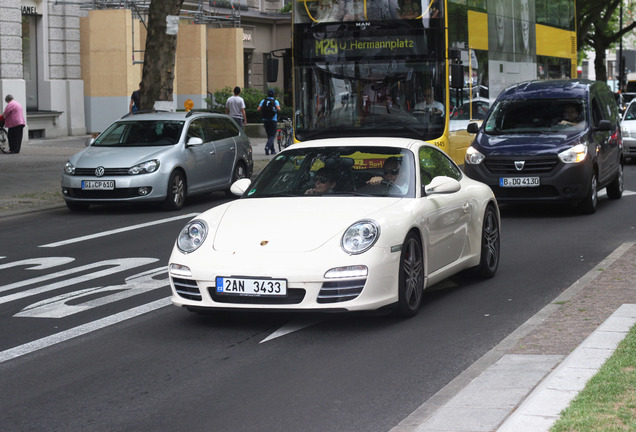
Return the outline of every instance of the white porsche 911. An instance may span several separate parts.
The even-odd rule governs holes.
[[[490,187],[466,177],[443,151],[422,141],[402,138],[339,138],[295,144],[277,155],[253,181],[242,179],[232,184],[232,191],[242,198],[210,209],[189,222],[179,234],[169,262],[169,272],[173,303],[195,312],[216,309],[302,310],[315,311],[353,311],[392,308],[403,317],[416,314],[421,304],[424,289],[462,270],[471,269],[483,277],[492,277],[497,271],[500,253],[500,221],[498,205]]]

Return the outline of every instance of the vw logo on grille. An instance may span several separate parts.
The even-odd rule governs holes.
[[[95,169],[95,175],[98,177],[100,177],[104,175],[105,171],[104,167],[102,166],[100,166]]]
[[[525,163],[525,161],[514,161],[514,164],[517,171],[521,171],[524,167]]]

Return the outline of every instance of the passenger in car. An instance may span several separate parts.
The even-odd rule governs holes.
[[[315,178],[315,184],[313,188],[308,189],[305,193],[307,195],[321,195],[327,193],[333,193],[335,188],[337,184],[337,173],[334,171],[323,167],[316,171]]]

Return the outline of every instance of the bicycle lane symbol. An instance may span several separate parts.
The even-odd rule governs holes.
[[[123,284],[107,286],[99,286],[63,293],[32,304],[24,308],[14,316],[40,318],[62,318],[116,301],[168,286],[166,267],[162,266],[135,274],[126,278]],[[48,274],[0,286],[0,304],[3,304],[75,285],[105,278],[111,275],[128,271],[157,262],[158,258],[148,258],[138,257],[106,260]],[[26,270],[45,270],[72,262],[75,258],[65,257],[45,257],[0,264],[0,271],[12,268],[26,266]],[[51,283],[45,283],[52,280],[57,280]]]

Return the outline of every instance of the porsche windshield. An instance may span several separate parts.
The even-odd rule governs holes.
[[[442,14],[438,13],[435,17],[422,15],[419,19],[400,19],[393,2],[380,2],[366,1],[364,22],[345,19],[335,22],[332,16],[322,19],[320,9],[315,9],[317,2],[299,1],[295,10],[293,43],[296,138],[302,141],[314,138],[342,136],[401,136],[433,140],[444,133],[446,115],[445,96],[446,81],[445,44]],[[337,2],[332,2],[328,9],[335,12]]]
[[[125,121],[115,122],[108,128],[93,142],[92,146],[113,147],[165,146],[173,145],[179,142],[184,123],[184,121],[146,120],[141,121]]]
[[[290,149],[278,155],[265,167],[252,184],[244,196],[250,198],[281,196],[350,196],[354,195],[371,196],[414,197],[414,158],[409,150],[391,147],[380,147],[346,146],[344,147],[319,147]]]

